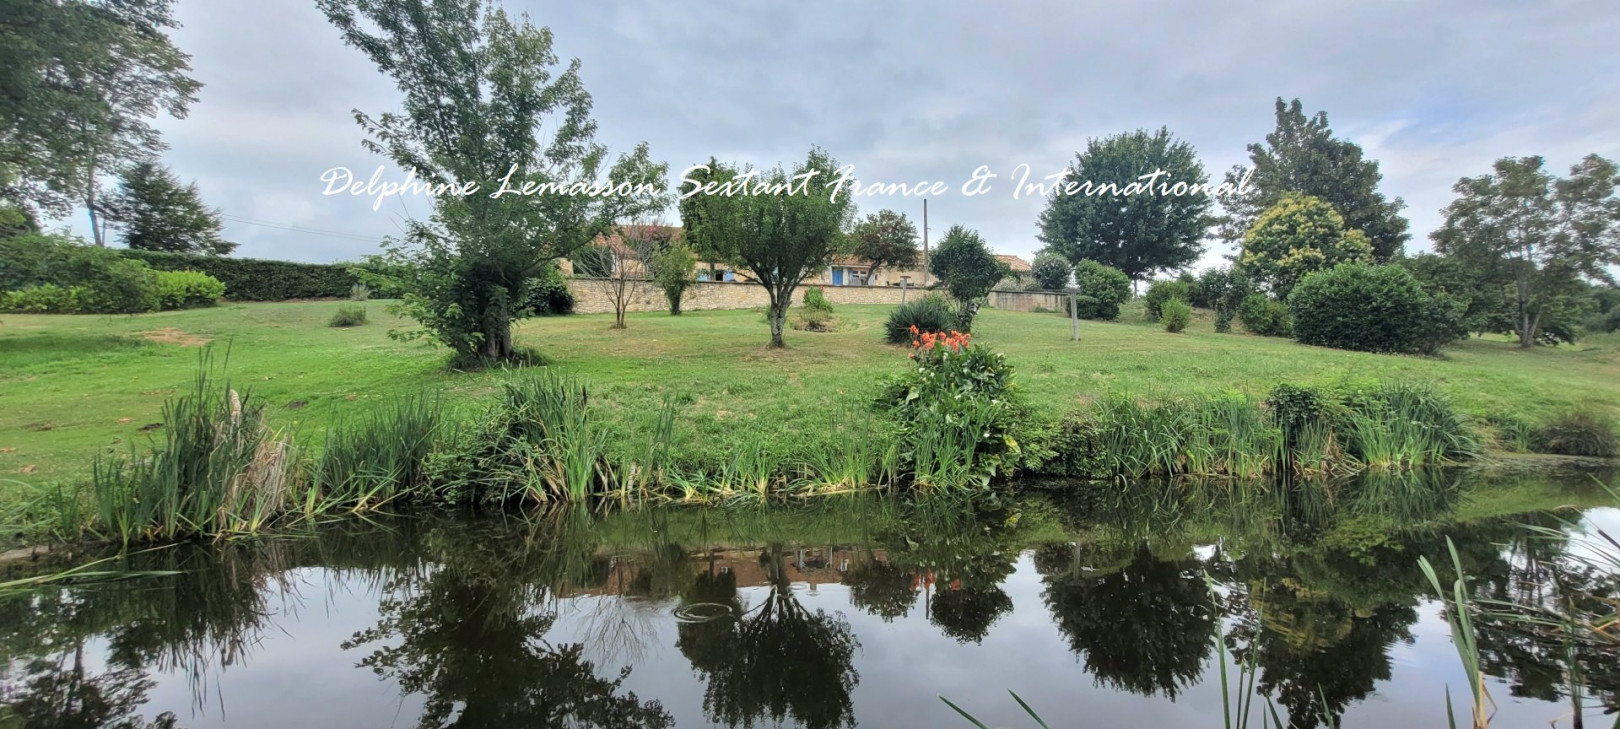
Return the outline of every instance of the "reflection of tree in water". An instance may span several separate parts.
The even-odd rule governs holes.
[[[963,585],[939,590],[931,597],[929,620],[939,627],[945,635],[964,643],[970,642],[978,643],[986,636],[991,625],[1003,615],[1012,609],[1012,600],[999,586],[993,585],[989,587]]]
[[[0,693],[5,703],[0,709],[0,726],[17,726],[32,729],[91,729],[99,727],[118,729],[172,729],[177,725],[173,712],[165,712],[148,722],[135,712],[147,701],[146,693],[154,683],[140,667],[114,666],[101,673],[86,673],[81,649],[72,658],[61,661],[33,660],[21,667],[21,675],[13,678],[18,685]]]
[[[763,551],[759,561],[770,579],[765,601],[739,618],[723,618],[681,627],[678,647],[707,680],[703,706],[711,722],[734,727],[750,727],[767,719],[779,723],[791,720],[810,729],[827,729],[855,725],[850,694],[860,677],[853,667],[853,655],[859,645],[846,620],[818,609],[812,613],[795,598],[787,579],[782,546],[776,544]],[[689,602],[740,606],[734,576],[701,575]]]
[[[1142,543],[1129,552],[1129,561],[1116,569],[1091,571],[1085,555],[1071,545],[1057,545],[1041,550],[1036,561],[1046,584],[1043,596],[1060,629],[1076,653],[1084,656],[1085,667],[1099,682],[1144,695],[1162,692],[1171,699],[1201,674],[1204,660],[1210,653],[1215,617],[1208,589],[1198,560],[1159,560]]]
[[[914,572],[889,560],[879,560],[869,552],[864,559],[851,566],[843,578],[843,583],[849,590],[852,605],[887,622],[907,615],[917,602],[916,577]]]
[[[1258,686],[1287,711],[1291,728],[1302,729],[1318,726],[1325,705],[1336,726],[1347,706],[1370,695],[1378,682],[1391,677],[1390,649],[1398,641],[1410,641],[1409,628],[1418,618],[1412,603],[1379,605],[1365,610],[1353,609],[1342,600],[1313,589],[1288,576],[1288,565],[1274,561],[1270,581],[1254,588],[1249,600],[1256,614],[1235,628],[1227,639],[1236,661],[1254,660],[1260,668]]]

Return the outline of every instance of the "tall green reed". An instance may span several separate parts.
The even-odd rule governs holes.
[[[324,447],[312,464],[310,483],[302,502],[306,514],[336,510],[364,511],[375,509],[396,499],[420,497],[429,484],[425,465],[439,443],[444,418],[442,402],[435,396],[416,394],[392,399],[353,420],[336,422],[326,430]]]

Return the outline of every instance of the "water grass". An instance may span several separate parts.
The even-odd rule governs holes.
[[[403,496],[419,495],[429,484],[425,465],[438,445],[444,419],[443,406],[437,397],[420,393],[392,399],[349,422],[339,422],[326,430],[324,447],[312,464],[310,483],[303,501],[303,511],[311,514],[339,510],[361,512],[376,509]]]
[[[272,432],[265,421],[264,406],[249,393],[233,390],[228,381],[216,383],[211,377],[206,353],[190,393],[169,400],[164,406],[161,434],[148,453],[133,449],[125,459],[100,459],[94,466],[91,487],[97,524],[105,536],[125,544],[147,540],[167,540],[258,531],[284,512],[298,474],[295,455],[289,441]]]

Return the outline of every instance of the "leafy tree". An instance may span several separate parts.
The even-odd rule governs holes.
[[[1266,136],[1265,144],[1249,144],[1251,167],[1237,166],[1227,173],[1225,180],[1235,186],[1248,177],[1244,193],[1222,198],[1226,216],[1221,220],[1220,235],[1228,241],[1240,242],[1261,216],[1290,194],[1310,195],[1328,202],[1342,217],[1347,228],[1361,231],[1367,236],[1375,261],[1386,262],[1399,255],[1409,237],[1407,220],[1399,214],[1406,204],[1399,198],[1388,200],[1376,190],[1381,178],[1377,161],[1363,159],[1363,149],[1350,141],[1334,138],[1325,111],[1307,119],[1298,98],[1289,103],[1276,99],[1276,130]]]
[[[185,186],[169,169],[151,162],[138,162],[123,172],[119,188],[107,199],[105,208],[108,219],[117,223],[122,232],[122,241],[128,248],[173,252],[224,255],[234,250],[237,244],[226,241],[219,235],[222,227],[218,212],[203,204],[195,182]]]
[[[1209,179],[1192,146],[1174,138],[1166,128],[1154,132],[1143,130],[1088,141],[1087,150],[1077,155],[1074,181],[1115,186],[1113,194],[1097,194],[1081,190],[1069,195],[1061,188],[1054,193],[1039,219],[1040,241],[1072,262],[1094,260],[1122,270],[1132,280],[1146,280],[1156,273],[1186,267],[1199,258],[1212,204],[1211,196],[1202,190],[1186,194],[1163,194],[1159,186],[1205,186]],[[1125,195],[1128,186],[1140,186],[1146,181],[1153,189]],[[1161,171],[1166,173],[1153,181],[1145,177]]]
[[[61,214],[78,202],[86,207],[95,243],[104,246],[106,224],[99,199],[101,177],[108,171],[151,158],[167,146],[148,121],[163,113],[183,119],[202,84],[189,77],[189,57],[173,46],[163,31],[177,26],[172,16],[172,0],[150,0],[143,2],[91,2],[87,0],[3,0],[0,9],[0,91],[8,102],[0,106],[0,182],[5,184],[5,196],[35,210]]]
[[[693,273],[696,261],[696,255],[684,241],[675,238],[665,247],[654,254],[650,262],[653,277],[665,295],[671,316],[681,315],[681,305],[684,294],[694,281]]]
[[[1521,347],[1532,347],[1543,333],[1544,324],[1573,306],[1583,278],[1613,281],[1605,267],[1620,264],[1620,198],[1615,195],[1620,173],[1613,161],[1591,154],[1572,167],[1568,177],[1559,179],[1545,171],[1541,157],[1501,158],[1495,163],[1491,174],[1461,179],[1453,188],[1459,197],[1444,209],[1445,224],[1431,235],[1438,252],[1457,257],[1465,266],[1511,288],[1514,326]]]
[[[714,162],[699,176],[688,172],[687,179],[731,185],[739,194],[691,194],[682,204],[683,225],[692,247],[708,260],[722,261],[749,272],[754,281],[768,291],[772,347],[785,347],[781,334],[794,292],[805,278],[829,266],[834,256],[847,252],[848,238],[845,231],[856,211],[848,195],[834,200],[829,188],[839,164],[823,150],[811,149],[805,161],[789,171],[779,167],[770,171],[746,170]]]
[[[591,101],[580,80],[577,59],[558,71],[550,31],[477,0],[318,0],[319,7],[352,44],[394,79],[403,95],[403,112],[372,115],[356,110],[356,119],[369,136],[365,147],[416,173],[419,179],[434,186],[478,186],[471,194],[439,194],[431,220],[411,222],[404,241],[391,244],[398,257],[413,264],[399,311],[421,323],[428,330],[400,336],[429,336],[452,348],[464,364],[514,360],[512,322],[523,314],[524,286],[551,260],[567,256],[609,231],[615,222],[662,209],[668,203],[660,188],[668,166],[651,162],[645,143],[610,164],[606,148],[594,141],[596,126],[589,116]],[[630,194],[501,194],[503,190],[598,190],[605,185],[640,188]]]
[[[1294,285],[1308,273],[1329,268],[1346,261],[1371,261],[1371,249],[1365,236],[1354,230],[1346,231],[1343,219],[1330,204],[1318,198],[1289,194],[1259,217],[1244,239],[1239,261],[1251,279],[1268,290],[1279,300],[1286,298]]]
[[[855,225],[852,234],[854,240],[853,257],[870,264],[870,274],[874,281],[878,271],[884,268],[903,270],[915,268],[919,264],[918,235],[916,228],[904,214],[889,210],[882,210],[866,217]]]
[[[1479,334],[1514,331],[1514,314],[1506,286],[1485,272],[1466,265],[1461,258],[1430,253],[1422,253],[1397,259],[1396,263],[1409,271],[1431,297],[1443,295],[1463,306],[1463,324],[1467,331]]]
[[[1075,266],[1075,285],[1082,297],[1092,299],[1093,315],[1087,318],[1106,320],[1112,320],[1118,317],[1121,305],[1131,297],[1131,284],[1126,274],[1118,269],[1092,260],[1081,260]]]
[[[1047,250],[1043,250],[1035,256],[1031,270],[1031,275],[1033,279],[1042,290],[1054,291],[1064,289],[1069,281],[1072,264],[1060,254]]]
[[[960,225],[953,225],[946,233],[929,259],[929,271],[942,283],[949,294],[956,302],[957,331],[968,332],[979,308],[983,305],[990,292],[1008,273],[1008,266],[995,258],[979,233]]]

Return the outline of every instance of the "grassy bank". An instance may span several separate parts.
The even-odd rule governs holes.
[[[501,373],[447,373],[444,351],[390,340],[386,331],[410,325],[386,315],[380,302],[370,304],[371,324],[347,329],[326,326],[338,302],[247,304],[130,317],[6,315],[0,322],[0,478],[23,484],[88,480],[95,456],[125,453],[160,430],[164,400],[186,389],[196,375],[199,345],[212,343],[234,386],[253,391],[269,425],[307,444],[322,442],[326,426],[356,420],[404,392],[437,392],[452,411],[479,408],[497,388]],[[906,369],[904,349],[882,344],[881,323],[889,308],[846,306],[837,311],[838,326],[831,333],[790,332],[788,350],[766,350],[767,328],[758,311],[725,311],[630,315],[628,330],[612,330],[607,315],[530,320],[519,326],[518,342],[538,349],[564,370],[584,378],[609,459],[644,453],[663,431],[666,407],[676,414],[666,442],[675,460],[691,465],[735,463],[740,452],[758,461],[782,463],[806,460],[847,445],[886,377]],[[1208,319],[1196,320],[1186,333],[1168,334],[1129,310],[1118,323],[1083,322],[1081,343],[1069,342],[1069,323],[1059,316],[986,310],[975,327],[975,340],[1003,353],[1017,371],[1017,385],[1033,409],[1053,416],[1121,397],[1154,401],[1231,392],[1262,398],[1278,383],[1339,383],[1354,387],[1381,382],[1430,383],[1477,420],[1537,423],[1578,405],[1614,412],[1620,403],[1620,355],[1612,338],[1554,349],[1519,350],[1506,341],[1469,340],[1437,359],[1345,352],[1250,336],[1215,333]]]

